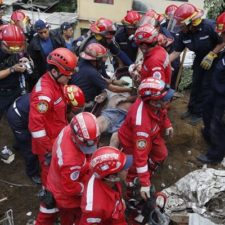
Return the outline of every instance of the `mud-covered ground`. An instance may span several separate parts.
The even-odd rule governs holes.
[[[202,138],[200,131],[202,124],[196,126],[192,126],[180,119],[180,114],[186,109],[187,97],[183,97],[175,100],[170,107],[170,117],[174,127],[175,135],[172,140],[167,140],[167,144],[169,151],[169,155],[166,161],[155,176],[153,180],[157,190],[160,190],[171,185],[186,174],[202,166],[195,158],[199,153],[204,151],[207,147]],[[23,159],[21,157],[19,153],[14,151],[16,155],[15,160],[9,165],[0,161],[0,215],[9,209],[13,210],[15,225],[25,225],[29,219],[35,218],[39,205],[37,197],[37,193],[41,186],[34,185],[25,174]],[[5,145],[9,146],[12,150],[13,140],[12,134],[5,119],[0,122],[0,150]],[[28,212],[32,212],[31,216],[26,215]],[[6,201],[2,199],[7,198]]]

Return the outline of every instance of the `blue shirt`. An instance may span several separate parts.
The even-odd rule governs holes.
[[[133,63],[135,62],[138,50],[138,48],[134,40],[132,38],[130,41],[125,27],[123,25],[117,32],[115,36],[115,39],[116,41],[119,45],[122,51],[124,51]]]
[[[81,88],[84,93],[86,102],[93,101],[95,97],[96,96],[101,93],[104,89],[107,89],[108,85],[106,81],[103,79],[101,75],[97,70],[90,62],[86,60],[80,59],[78,64],[79,68],[79,72],[73,75],[71,80],[70,83],[76,85]]]
[[[50,38],[49,38],[46,40],[40,39],[40,43],[43,51],[46,57],[47,56],[48,56],[50,52],[54,51],[53,50],[53,46]]]

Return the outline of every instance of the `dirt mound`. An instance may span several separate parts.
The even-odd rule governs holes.
[[[201,167],[203,166],[196,161],[195,157],[201,153],[199,152],[206,150],[207,147],[202,139],[200,131],[202,124],[194,127],[180,119],[180,114],[186,110],[187,101],[188,101],[187,97],[182,97],[184,98],[177,99],[172,103],[169,114],[174,127],[175,135],[171,140],[166,140],[169,151],[169,155],[168,158],[163,165],[155,175],[153,179],[153,184],[155,184],[157,190],[160,190],[171,185],[189,172]],[[0,202],[0,214],[6,211],[7,209],[12,208],[14,212],[14,220],[16,225],[25,225],[28,220],[36,216],[39,207],[39,203],[36,195],[40,187],[33,185],[29,179],[25,174],[23,159],[20,156],[18,152],[16,152],[16,159],[12,164],[8,165],[0,161],[0,200],[7,196],[7,200]],[[3,119],[0,124],[0,150],[5,145],[9,146],[12,150],[13,140],[12,134],[5,119]],[[33,216],[29,217],[25,214],[31,210]],[[4,183],[6,180],[16,184]]]

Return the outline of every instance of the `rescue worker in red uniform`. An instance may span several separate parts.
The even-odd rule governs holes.
[[[48,70],[39,80],[33,89],[31,95],[30,103],[29,124],[29,129],[31,133],[32,137],[32,149],[33,153],[38,155],[39,160],[41,168],[41,173],[42,183],[45,187],[47,175],[49,167],[49,154],[51,153],[53,144],[55,139],[63,128],[67,125],[66,112],[66,102],[64,98],[63,91],[63,85],[67,84],[73,73],[77,63],[77,57],[69,50],[65,48],[58,48],[50,53],[47,59],[48,66]]]
[[[97,225],[95,224],[104,225],[127,225],[125,218],[125,206],[124,202],[122,198],[122,189],[120,181],[121,172],[127,169],[131,166],[132,162],[132,156],[127,156],[122,152],[115,148],[110,146],[104,146],[95,151],[92,156],[90,163],[90,168],[93,173],[89,179],[83,193],[81,206],[82,212],[82,216],[79,225],[91,225],[89,224]]]
[[[46,189],[42,189],[39,193],[39,196],[41,200],[40,211],[37,218],[36,223],[36,224],[40,225],[41,224],[50,225],[48,224],[53,224],[56,219],[57,216],[58,208],[55,208],[55,203],[52,196],[50,192],[49,193]],[[85,98],[83,93],[81,89],[78,87],[74,85],[65,85],[63,89],[65,99],[68,105],[73,113],[78,112],[76,111],[81,110],[84,105],[85,101]],[[46,203],[46,198],[47,200],[47,206]]]
[[[170,84],[171,80],[171,66],[169,60],[169,56],[167,52],[163,47],[159,45],[158,40],[159,32],[153,25],[149,24],[144,24],[146,25],[141,26],[136,30],[135,34],[134,39],[136,43],[139,47],[143,53],[144,59],[141,70],[140,71],[140,78],[139,83],[144,79],[150,77],[161,79],[167,84]],[[129,70],[132,76],[132,71],[135,71],[135,64],[132,69],[130,66]],[[139,66],[137,63],[137,67]]]
[[[56,207],[59,209],[60,225],[73,225],[75,222],[77,225],[81,214],[80,206],[81,202],[81,196],[84,190],[84,184],[86,176],[88,175],[89,165],[88,155],[92,154],[97,148],[97,143],[100,135],[98,126],[94,115],[88,112],[82,112],[73,117],[69,125],[66,126],[59,134],[53,146],[51,164],[47,179],[47,190],[53,195]],[[46,220],[46,217],[42,217],[43,214],[41,209],[38,216],[38,225],[53,225],[52,221]]]
[[[168,88],[164,81],[154,78],[147,78],[142,81],[138,89],[138,93],[139,97],[131,107],[124,122],[118,132],[120,143],[126,154],[133,154],[134,160],[134,165],[128,170],[127,182],[128,186],[132,187],[135,178],[138,177],[141,185],[140,192],[142,198],[146,200],[150,196],[151,176],[158,166],[160,166],[167,156],[167,149],[162,136],[163,131],[166,135],[173,136],[173,130],[172,125],[167,115],[167,106],[173,96],[174,90]]]

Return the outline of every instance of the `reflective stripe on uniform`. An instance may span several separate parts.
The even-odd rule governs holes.
[[[148,165],[146,164],[145,166],[141,167],[136,167],[136,169],[137,173],[144,173],[148,171]]]
[[[88,218],[86,219],[88,223],[101,223],[101,218]]]
[[[93,194],[95,175],[92,175],[92,176],[88,182],[87,187],[87,192],[86,201],[86,205],[85,210],[90,211],[94,210],[93,209]]]
[[[13,106],[13,108],[16,113],[19,117],[22,117],[17,107],[16,106],[16,101],[14,101]]]
[[[54,105],[55,105],[61,102],[62,101],[62,97],[58,98],[54,103]]]
[[[40,131],[31,132],[32,137],[35,138],[40,138],[46,136],[46,130],[38,130]]]
[[[35,87],[35,92],[37,92],[41,91],[42,87],[41,86],[41,82],[42,78],[40,78],[36,84]]]
[[[48,102],[52,101],[51,100],[48,96],[38,96],[39,101],[40,100],[44,100]]]
[[[60,133],[57,140],[57,146],[56,153],[58,160],[58,165],[61,167],[63,165],[63,161],[62,152],[61,145],[64,132],[64,128]]]
[[[40,206],[39,211],[43,213],[50,214],[51,214],[55,213],[59,211],[58,208],[56,208],[48,209],[43,206]]]
[[[136,115],[136,123],[134,124],[138,125],[141,125],[142,119],[142,113],[143,105],[143,101],[141,101],[140,105],[138,107]]]
[[[163,64],[163,67],[164,69],[169,65],[170,61],[169,56],[170,55],[166,54],[166,58]]]

